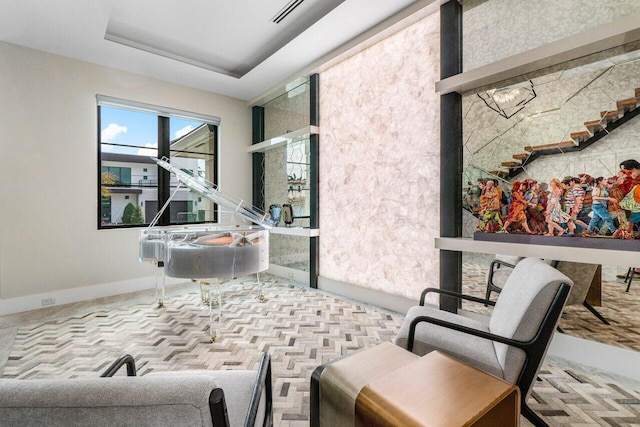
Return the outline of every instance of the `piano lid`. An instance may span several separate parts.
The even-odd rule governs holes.
[[[248,203],[243,200],[224,193],[211,183],[206,183],[203,179],[195,177],[178,167],[171,165],[168,158],[164,157],[161,159],[151,157],[159,166],[173,173],[179,181],[195,192],[221,206],[228,209],[247,220],[268,229],[272,227],[271,223],[264,212],[258,208]]]

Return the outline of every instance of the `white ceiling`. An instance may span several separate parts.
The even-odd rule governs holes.
[[[52,53],[247,100],[256,96],[405,8],[418,0],[305,0],[278,24],[271,22],[272,18],[292,0],[134,0],[0,0],[2,12],[0,16],[0,40]]]

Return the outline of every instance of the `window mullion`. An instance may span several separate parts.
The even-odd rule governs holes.
[[[170,158],[170,121],[168,117],[158,116],[158,158]],[[171,179],[171,175],[169,171],[157,165],[158,171],[158,208],[161,208],[167,201],[170,197],[171,191],[170,185]],[[170,209],[166,209],[158,220],[158,225],[170,225]]]

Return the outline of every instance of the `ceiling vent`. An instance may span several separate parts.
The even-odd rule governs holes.
[[[283,20],[294,10],[305,0],[291,0],[272,18],[271,22],[278,24]]]

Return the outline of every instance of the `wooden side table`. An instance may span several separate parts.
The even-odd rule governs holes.
[[[487,426],[519,426],[520,404],[520,392],[518,387],[466,364],[440,352],[434,351],[411,363],[373,380],[361,390],[356,399],[355,412],[355,424],[362,427],[413,426],[449,427],[470,426],[482,427]]]

